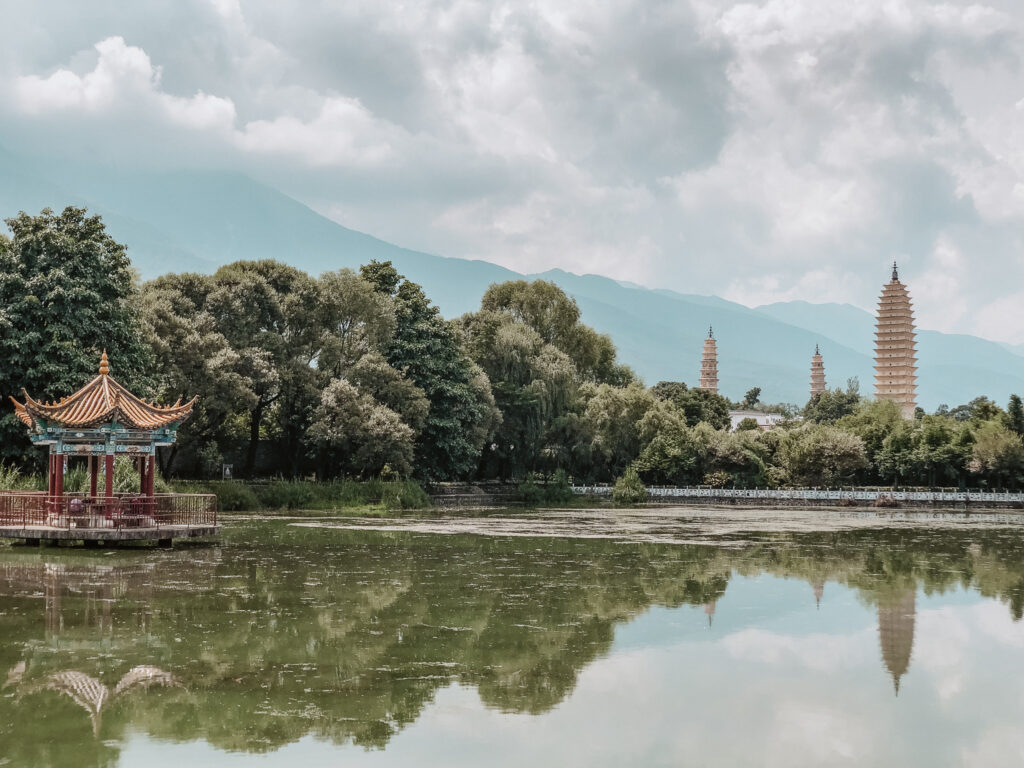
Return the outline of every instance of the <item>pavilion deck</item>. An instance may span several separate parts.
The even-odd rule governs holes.
[[[0,491],[0,538],[15,538],[37,543],[41,540],[79,540],[87,543],[149,540],[168,545],[176,538],[193,538],[220,534],[215,495],[176,494],[93,496],[86,494],[66,494],[54,496],[44,492]]]

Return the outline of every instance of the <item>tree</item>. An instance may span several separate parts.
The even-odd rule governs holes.
[[[382,351],[388,363],[423,391],[429,403],[429,411],[416,444],[416,468],[426,479],[435,480],[467,477],[476,469],[485,442],[500,422],[500,413],[496,407],[487,376],[467,355],[461,346],[455,328],[441,317],[438,309],[430,303],[420,287],[400,276],[389,262],[374,262],[361,268],[360,274],[382,295],[391,297],[395,311],[395,333]]]
[[[804,416],[807,421],[818,423],[834,423],[842,418],[855,412],[861,401],[859,390],[859,383],[856,378],[851,378],[848,382],[845,390],[837,388],[813,395],[804,409]]]
[[[751,417],[745,417],[736,425],[736,431],[741,431],[758,430],[759,426],[757,420]]]
[[[37,399],[53,399],[72,393],[97,374],[99,357],[104,349],[108,352],[112,371],[121,382],[141,394],[149,394],[147,372],[152,359],[139,318],[138,292],[125,248],[108,235],[99,216],[86,216],[86,209],[69,207],[58,215],[46,208],[36,217],[23,212],[5,221],[13,236],[0,241],[0,394],[5,402],[25,388]],[[24,425],[8,409],[0,419],[0,460],[38,464],[42,456],[31,450]]]
[[[864,442],[857,436],[831,426],[806,425],[789,432],[780,450],[782,465],[791,481],[797,485],[820,486],[833,486],[849,482],[857,472],[868,465]]]
[[[741,407],[748,410],[753,409],[758,405],[762,388],[755,387],[747,391],[741,404]]]
[[[702,422],[709,423],[714,429],[727,429],[731,423],[729,412],[732,404],[721,395],[697,388],[689,388],[684,382],[675,382],[663,381],[654,386],[651,390],[652,395],[661,400],[669,401],[684,412],[688,426],[694,426]]]
[[[1006,414],[1006,426],[1012,431],[1019,436],[1024,436],[1024,405],[1020,396],[1016,394],[1011,394]]]
[[[321,449],[321,471],[323,475],[335,474],[340,470],[375,477],[387,466],[400,475],[408,475],[412,472],[414,432],[395,411],[379,403],[347,381],[336,378],[325,388],[309,429],[309,438]]]
[[[1019,436],[1007,429],[998,421],[993,420],[981,424],[976,431],[970,466],[970,471],[982,477],[993,487],[1018,487],[1024,477],[1024,444]]]
[[[206,299],[214,285],[209,277],[195,274],[169,274],[145,284],[142,289],[142,315],[155,361],[155,388],[158,396],[169,401],[183,395],[199,397],[192,415],[183,426],[174,445],[161,451],[162,472],[167,476],[181,454],[188,455],[200,474],[217,471],[233,437],[231,430],[240,415],[247,413],[256,400],[242,371],[243,367],[240,357],[220,331],[214,318],[206,309]]]

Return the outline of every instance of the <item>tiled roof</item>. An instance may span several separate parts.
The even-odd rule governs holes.
[[[140,429],[157,429],[181,422],[190,417],[196,398],[182,405],[180,398],[173,406],[158,406],[135,396],[110,376],[107,357],[105,351],[102,357],[99,375],[75,393],[54,403],[44,403],[36,401],[23,390],[25,403],[20,403],[13,399],[16,414],[21,421],[31,428],[35,426],[34,419],[41,419],[49,423],[69,427],[85,428],[109,423],[115,420],[122,426]]]

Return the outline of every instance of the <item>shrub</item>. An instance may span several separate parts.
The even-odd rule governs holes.
[[[537,483],[535,474],[531,472],[527,474],[526,479],[517,487],[517,494],[520,500],[529,506],[535,506],[543,503],[545,499],[545,493],[543,488]]]
[[[647,490],[635,469],[630,467],[617,480],[612,492],[612,499],[616,504],[625,505],[634,505],[645,502],[647,498]]]
[[[565,503],[573,499],[574,494],[566,472],[562,469],[557,469],[545,489],[546,499],[549,503]]]
[[[260,505],[259,499],[251,488],[246,484],[229,481],[210,483],[208,492],[214,493],[217,497],[218,509],[222,511],[250,511],[258,509]]]
[[[430,500],[428,495],[417,483],[410,481],[398,481],[387,483],[381,498],[382,503],[386,510],[395,510],[424,509],[430,507]]]
[[[263,485],[256,486],[255,494],[262,506],[269,509],[287,509],[291,510],[309,507],[314,495],[308,483],[297,481],[276,480]]]

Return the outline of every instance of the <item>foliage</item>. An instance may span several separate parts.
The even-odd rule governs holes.
[[[112,370],[126,386],[148,394],[146,372],[151,366],[151,359],[138,318],[138,293],[125,247],[110,238],[99,216],[87,216],[85,209],[69,207],[57,215],[47,208],[35,217],[23,212],[5,221],[13,236],[0,242],[0,396],[4,401],[26,389],[38,400],[55,399],[75,391],[96,375],[101,352],[107,350]],[[0,417],[0,460],[41,467],[41,454],[30,449],[24,425],[7,408]]]
[[[647,490],[636,470],[630,467],[616,480],[612,493],[613,501],[617,504],[625,506],[640,504],[647,500]]]
[[[822,425],[807,425],[789,432],[781,450],[781,465],[790,481],[798,485],[819,486],[835,486],[850,482],[857,471],[864,469],[868,464],[863,440],[859,437],[834,427]]]
[[[746,392],[743,400],[740,404],[741,408],[750,410],[757,407],[760,399],[761,389],[760,387],[754,387]]]
[[[757,420],[751,417],[745,417],[736,425],[736,431],[741,431],[758,430],[759,426]]]
[[[817,423],[834,423],[846,416],[854,413],[861,402],[861,397],[859,391],[859,383],[856,378],[851,378],[848,382],[845,390],[837,388],[814,395],[804,409],[804,416],[805,420]]]
[[[539,475],[535,473],[529,473],[517,489],[517,497],[528,506],[537,506],[545,504],[564,504],[572,500],[574,496],[568,477],[564,470],[558,469],[549,477]]]
[[[660,382],[651,389],[652,395],[658,399],[670,402],[684,413],[688,426],[694,426],[702,421],[717,429],[726,429],[731,425],[729,413],[731,405],[729,400],[715,393],[696,388],[690,388],[683,382]]]
[[[490,437],[501,418],[493,397],[487,376],[467,355],[460,344],[455,328],[441,317],[437,307],[431,304],[419,286],[401,277],[389,263],[372,262],[361,270],[362,277],[373,285],[376,291],[394,302],[396,324],[393,337],[382,350],[389,364],[405,376],[425,394],[430,407],[415,445],[415,464],[418,474],[432,480],[469,477],[477,467],[485,441]]]

